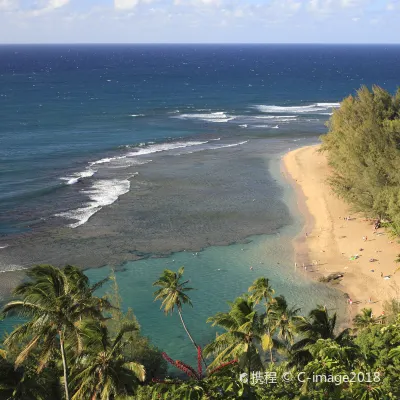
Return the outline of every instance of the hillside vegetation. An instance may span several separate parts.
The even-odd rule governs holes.
[[[326,152],[329,163],[333,167],[334,174],[330,181],[332,187],[337,194],[351,204],[355,211],[360,211],[371,217],[384,221],[396,236],[400,235],[400,88],[394,96],[378,86],[374,86],[371,91],[366,87],[362,87],[355,96],[350,96],[343,100],[339,109],[335,110],[328,125],[329,129],[328,133],[322,137],[322,151]]]

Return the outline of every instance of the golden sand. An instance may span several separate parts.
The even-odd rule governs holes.
[[[333,273],[343,273],[344,277],[337,283],[336,287],[349,295],[353,303],[349,307],[350,319],[362,308],[372,308],[375,315],[381,315],[383,310],[383,302],[392,298],[400,298],[400,271],[395,274],[396,268],[400,266],[394,262],[400,252],[400,246],[395,239],[391,239],[383,229],[375,231],[372,221],[367,221],[363,216],[351,213],[350,208],[346,203],[333,194],[327,182],[330,173],[330,169],[325,156],[317,151],[320,146],[308,146],[290,152],[283,157],[284,172],[296,188],[298,205],[306,220],[304,228],[300,236],[295,242],[297,268],[316,280],[320,275],[327,276]],[[358,255],[356,260],[351,261],[350,257]],[[351,216],[350,221],[344,218]],[[304,262],[307,269],[302,268]],[[390,275],[390,279],[384,278]]]

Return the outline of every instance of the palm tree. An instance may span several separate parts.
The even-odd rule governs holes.
[[[263,299],[267,303],[272,301],[272,296],[273,296],[275,292],[270,285],[268,279],[263,277],[259,277],[261,278],[256,279],[250,287],[249,286],[248,292],[250,292],[251,297],[256,304],[259,304]]]
[[[261,348],[266,351],[269,347],[270,337],[264,332],[263,328],[262,319],[255,309],[255,303],[253,299],[246,295],[236,299],[233,303],[229,303],[230,307],[229,312],[223,313],[221,312],[212,317],[208,318],[207,323],[224,328],[226,332],[220,335],[217,335],[216,339],[204,348],[205,356],[214,355],[215,359],[210,365],[210,367],[215,367],[225,361],[238,360],[240,367],[248,371],[249,377],[251,369],[258,370],[263,369]]]
[[[259,305],[263,299],[266,311],[263,320],[265,332],[269,337],[269,349],[271,363],[273,363],[273,356],[272,351],[273,347],[284,348],[288,343],[292,344],[294,339],[294,322],[300,309],[296,308],[289,308],[286,299],[282,296],[273,297],[275,292],[272,288],[267,278],[262,277],[255,280],[248,290],[252,299]],[[279,340],[274,337],[277,332]]]
[[[361,310],[361,314],[357,314],[354,318],[353,321],[354,325],[356,328],[361,330],[366,328],[372,325],[374,325],[382,322],[382,316],[377,317],[373,317],[372,309],[368,308],[364,308]]]
[[[289,307],[285,297],[281,295],[274,298],[268,310],[268,315],[274,327],[274,332],[276,332],[279,339],[283,341],[286,344],[293,344],[294,340],[294,332],[296,328],[296,322],[300,320],[298,313],[300,312],[300,308],[293,307]]]
[[[104,323],[97,321],[90,320],[85,322],[82,331],[85,350],[80,355],[77,360],[73,373],[73,378],[71,383],[76,386],[76,390],[71,400],[101,399],[108,400],[135,394],[134,389],[136,384],[135,380],[145,381],[145,370],[143,365],[134,361],[127,359],[124,355],[124,350],[130,341],[124,339],[125,334],[135,332],[139,329],[136,322],[124,323],[114,339],[110,339],[108,329]]]
[[[27,359],[34,349],[39,348],[39,360],[38,371],[41,372],[58,348],[62,358],[65,398],[69,400],[68,375],[68,369],[65,348],[65,342],[68,340],[77,347],[78,351],[82,350],[79,328],[80,321],[83,317],[102,318],[101,310],[109,307],[108,301],[91,296],[98,285],[91,287],[87,278],[79,268],[70,266],[60,269],[50,265],[37,265],[27,272],[30,281],[19,285],[14,291],[14,295],[19,296],[22,300],[11,301],[4,308],[3,313],[8,314],[16,313],[25,317],[30,317],[30,320],[16,328],[5,341],[6,346],[28,340],[23,349],[15,360],[16,368]]]
[[[181,281],[184,271],[184,267],[182,267],[176,272],[166,269],[158,280],[153,283],[153,286],[158,286],[161,288],[154,292],[155,300],[161,300],[162,302],[161,306],[166,314],[173,313],[174,309],[176,308],[183,326],[187,334],[197,351],[198,346],[191,335],[184,321],[182,314],[182,306],[186,304],[193,306],[189,296],[184,293],[194,289],[185,286],[190,280]]]
[[[330,316],[326,306],[318,306],[310,312],[308,318],[302,317],[296,318],[295,331],[304,337],[291,347],[291,357],[292,359],[291,364],[303,365],[308,362],[313,358],[307,348],[309,346],[316,343],[320,339],[332,339],[340,344],[348,343],[350,329],[343,330],[340,334],[336,335],[336,326],[337,316],[335,312],[332,316]]]

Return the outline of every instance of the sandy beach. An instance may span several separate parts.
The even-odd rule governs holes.
[[[352,301],[352,305],[348,304],[350,320],[362,308],[372,308],[375,315],[381,315],[383,310],[383,302],[392,298],[400,298],[400,272],[394,273],[399,265],[394,262],[400,252],[400,246],[395,239],[390,238],[383,229],[374,230],[373,222],[365,219],[362,215],[352,214],[348,205],[333,194],[327,182],[330,173],[330,169],[325,156],[317,151],[319,145],[304,147],[287,153],[283,159],[283,165],[284,173],[296,189],[298,206],[305,218],[305,226],[299,237],[295,241],[295,247],[297,268],[315,279],[335,273],[345,275],[340,281],[335,281],[335,286],[347,294]],[[350,257],[359,255],[357,259],[351,261]]]

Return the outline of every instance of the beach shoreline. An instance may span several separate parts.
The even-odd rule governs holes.
[[[298,270],[313,279],[319,280],[332,274],[343,275],[343,278],[332,281],[331,285],[342,291],[352,301],[348,303],[348,323],[363,308],[372,308],[374,316],[382,315],[384,301],[400,297],[400,273],[395,274],[396,266],[395,259],[400,252],[400,247],[396,240],[391,239],[383,229],[375,231],[371,221],[367,221],[363,216],[351,212],[349,206],[332,192],[327,182],[331,172],[324,154],[318,152],[320,144],[300,148],[286,153],[282,159],[282,173],[294,190],[298,209],[304,219],[303,229],[294,240],[295,260]],[[349,258],[353,256],[358,256],[353,261]]]

